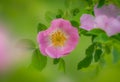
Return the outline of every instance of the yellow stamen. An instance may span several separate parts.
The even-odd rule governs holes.
[[[65,42],[66,42],[67,38],[64,32],[60,30],[57,30],[51,34],[51,41],[53,45],[54,46],[59,47],[64,46]]]

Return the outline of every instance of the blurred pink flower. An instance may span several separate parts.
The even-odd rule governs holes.
[[[82,15],[81,19],[80,17],[81,24],[81,28],[82,28],[89,31],[90,30],[96,28],[100,28],[104,30],[107,34],[109,36],[115,35],[116,34],[120,32],[120,9],[119,9],[113,5],[109,4],[111,5],[105,6],[104,6],[101,8],[97,8],[97,6],[94,7],[94,9],[95,17],[91,15],[87,14]]]
[[[7,69],[8,69],[8,68],[10,64],[10,59],[9,46],[9,42],[10,38],[9,40],[9,35],[3,27],[0,27],[0,72],[2,72]]]
[[[79,37],[78,30],[71,25],[69,21],[62,19],[56,19],[52,21],[50,28],[47,29],[47,30],[39,32],[37,39],[39,44],[40,50],[43,55],[47,56],[47,55],[53,58],[59,58],[70,53],[72,51],[73,51],[78,43]]]

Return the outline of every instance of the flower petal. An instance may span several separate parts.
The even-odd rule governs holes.
[[[61,58],[59,57],[63,56],[63,49],[61,48],[56,47],[52,46],[50,46],[46,48],[46,53],[52,58]]]
[[[47,35],[46,31],[41,31],[43,32],[39,32],[37,39],[37,41],[38,41],[41,53],[46,56],[47,55],[45,51],[45,50],[48,46],[49,45],[48,34]]]
[[[118,19],[114,18],[109,18],[106,16],[98,16],[98,18],[97,16],[95,20],[97,27],[98,27],[104,30],[108,35],[109,36],[111,36],[120,32],[120,22],[118,17]]]
[[[94,28],[95,27],[94,22],[94,17],[91,15],[86,14],[82,15],[82,17],[80,18],[81,24],[81,26],[80,27],[86,30],[90,30]]]
[[[69,21],[65,20],[60,18],[61,19],[56,19],[52,21],[51,26],[50,28],[53,29],[61,28],[62,27],[67,28],[71,28],[71,25]]]
[[[106,30],[108,35],[110,36],[114,35],[118,33],[120,33],[120,21],[113,18],[109,19],[111,20],[109,23],[108,29]]]
[[[105,15],[109,17],[115,17],[119,15],[120,13],[120,9],[119,9],[113,5],[111,3],[110,5],[101,7],[102,8],[97,8],[97,4],[94,8],[95,17],[96,16]]]
[[[104,15],[103,15],[96,17],[95,20],[96,27],[98,27],[104,29],[108,27],[109,21],[108,17]]]
[[[79,41],[79,39],[78,30],[76,28],[72,28],[69,32],[69,36],[68,41],[67,41],[65,46],[64,47],[64,55],[68,54],[69,53],[74,50],[77,45]]]

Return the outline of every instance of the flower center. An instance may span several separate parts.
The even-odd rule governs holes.
[[[66,35],[63,31],[59,30],[57,30],[51,34],[51,41],[53,45],[57,47],[61,47],[64,46],[65,43],[67,39]]]

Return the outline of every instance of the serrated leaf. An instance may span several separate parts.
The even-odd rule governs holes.
[[[96,62],[98,62],[102,54],[102,50],[100,49],[96,49],[94,56],[95,63]]]
[[[43,25],[45,24],[39,23],[37,29],[38,34],[39,32],[47,29],[47,26]]]
[[[93,58],[94,50],[95,44],[93,44],[89,46],[86,50],[86,56],[83,60],[78,63],[78,67],[77,68],[78,70],[84,68],[88,67],[91,63]]]
[[[65,62],[61,57],[59,64],[59,70],[65,72]]]
[[[97,8],[101,8],[105,3],[105,0],[99,0],[99,2],[97,6]]]
[[[32,66],[38,70],[41,71],[44,69],[47,64],[47,57],[42,55],[39,50],[40,49],[36,49],[33,53],[32,60]]]
[[[53,60],[53,64],[58,64],[60,60],[60,57],[59,59],[55,59]]]
[[[78,65],[77,69],[80,70],[80,69],[88,67],[91,63],[92,61],[92,55],[88,56],[86,56],[83,60],[78,63]]]
[[[89,56],[93,55],[95,46],[95,43],[93,43],[93,44],[89,46],[86,50],[86,55]]]

